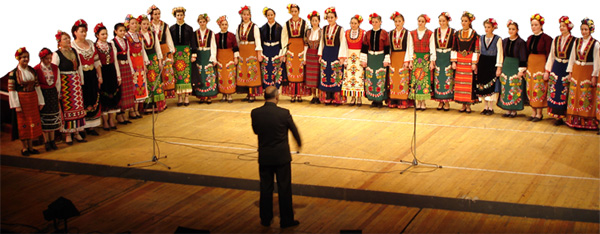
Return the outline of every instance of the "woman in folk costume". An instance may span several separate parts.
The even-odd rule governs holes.
[[[59,30],[55,37],[58,43],[58,50],[52,55],[52,63],[58,66],[60,75],[59,84],[60,82],[60,90],[59,97],[62,116],[62,122],[60,131],[66,134],[65,142],[70,145],[73,144],[72,140],[73,136],[79,142],[86,142],[79,133],[84,130],[86,112],[84,108],[83,93],[82,94],[83,72],[81,67],[80,59],[75,49],[71,48],[71,38],[68,34]]]
[[[365,31],[360,29],[360,25],[363,21],[363,19],[360,15],[356,15],[351,18],[350,23],[351,29],[345,32],[345,38],[347,42],[348,50],[347,59],[345,64],[346,68],[344,71],[344,79],[342,85],[342,90],[344,98],[352,97],[351,101],[351,106],[358,104],[360,107],[362,104],[362,98],[365,89],[364,82],[364,67],[362,66],[360,57],[364,39]]]
[[[125,25],[129,29],[125,36],[129,47],[130,53],[129,55],[134,74],[133,75],[135,101],[134,110],[134,116],[130,111],[130,119],[135,119],[142,118],[139,111],[140,105],[143,105],[148,96],[147,81],[146,75],[147,71],[146,65],[150,64],[144,46],[143,38],[139,32],[140,30],[140,24],[142,21],[142,17],[134,18],[130,15],[130,19],[125,21],[129,23]]]
[[[95,44],[96,50],[98,54],[103,77],[103,81],[100,87],[100,104],[102,113],[103,127],[104,131],[109,131],[111,128],[116,130],[115,115],[120,112],[119,104],[120,96],[120,91],[119,84],[120,76],[118,66],[116,62],[116,52],[113,48],[112,43],[107,42],[108,32],[105,26],[101,22],[95,26],[94,31],[97,40]]]
[[[389,47],[390,48],[389,36],[387,32],[381,28],[381,17],[376,13],[369,14],[369,22],[374,28],[366,33],[364,38],[360,56],[361,64],[365,69],[365,96],[372,101],[371,107],[383,107],[383,101],[388,99],[387,93],[387,68],[390,63]]]
[[[55,131],[60,129],[61,123],[59,101],[60,83],[58,82],[59,74],[58,66],[51,63],[52,59],[52,52],[49,48],[44,48],[39,52],[40,63],[34,67],[37,75],[38,81],[45,105],[39,112],[43,134],[45,142],[45,147],[46,151],[54,150],[58,149],[55,142]]]
[[[193,28],[184,22],[186,9],[182,7],[177,7],[172,10],[173,15],[177,20],[176,24],[173,25],[169,28],[176,50],[173,56],[174,58],[175,90],[178,97],[178,106],[189,105],[189,96],[192,92],[192,87],[191,80],[192,72],[196,70],[192,68],[191,63],[195,62],[197,56],[195,52],[197,48],[196,40],[193,39],[194,33]]]
[[[564,124],[564,119],[566,114],[567,104],[567,99],[569,88],[569,82],[567,79],[567,68],[574,42],[576,41],[576,38],[571,35],[571,31],[574,27],[573,22],[566,16],[562,16],[559,20],[559,27],[561,34],[553,40],[551,48],[545,67],[544,80],[549,80],[548,101],[548,115],[556,119],[553,125],[558,126]]]
[[[237,68],[237,93],[246,93],[247,97],[243,99],[243,101],[254,102],[256,97],[261,95],[262,91],[262,81],[260,68],[260,64],[263,60],[262,53],[262,46],[259,28],[251,20],[251,12],[249,6],[243,6],[239,12],[242,21],[238,27],[236,35],[239,48],[239,62]]]
[[[347,45],[343,28],[336,23],[337,18],[337,14],[334,7],[330,7],[325,10],[325,16],[328,22],[328,25],[324,27],[322,32],[323,36],[319,46],[319,56],[321,56],[320,64],[321,66],[321,74],[318,86],[321,91],[320,94],[320,101],[328,105],[334,104],[338,106],[342,104],[344,100],[341,92],[341,88],[343,79],[343,66],[345,62],[347,54]]]
[[[307,17],[310,22],[311,28],[306,30],[305,39],[307,46],[305,50],[306,58],[305,77],[305,81],[304,85],[311,90],[312,97],[311,104],[319,104],[320,102],[318,95],[318,86],[320,78],[320,61],[318,53],[320,43],[322,39],[322,34],[320,26],[320,17],[318,11],[312,11]]]
[[[263,10],[263,14],[267,19],[267,23],[260,28],[260,34],[262,45],[262,55],[263,60],[261,64],[262,77],[262,87],[263,89],[269,86],[274,86],[279,89],[285,76],[282,65],[283,65],[283,56],[284,50],[282,50],[282,43],[281,43],[283,27],[275,21],[275,12],[272,8],[265,7]]]
[[[217,63],[218,85],[219,92],[223,94],[222,102],[226,101],[229,103],[233,103],[232,94],[236,92],[236,82],[237,74],[236,70],[238,62],[239,52],[239,48],[234,34],[228,31],[228,27],[229,25],[226,16],[221,16],[216,21],[220,28],[220,33],[215,34],[215,38],[217,47]]]
[[[195,31],[193,38],[196,42],[197,46],[196,57],[196,61],[195,65],[198,73],[193,78],[192,83],[194,95],[200,99],[200,103],[204,103],[211,104],[213,98],[217,97],[219,91],[217,85],[217,76],[215,70],[215,66],[217,62],[217,46],[214,33],[209,29],[207,28],[207,24],[210,20],[207,14],[199,14],[197,21],[199,25],[199,29]]]
[[[163,111],[166,107],[165,95],[163,90],[163,86],[161,76],[161,72],[164,68],[163,63],[163,59],[160,45],[158,44],[159,40],[157,34],[152,30],[149,19],[144,14],[137,18],[140,19],[140,30],[139,34],[141,37],[143,48],[149,61],[146,67],[146,86],[148,94],[148,98],[145,99],[143,111],[146,113],[152,112],[154,106],[154,111],[158,112]],[[142,85],[138,85],[138,90],[142,91]]]
[[[598,129],[596,110],[594,100],[595,97],[594,88],[597,84],[598,75],[600,70],[600,59],[599,55],[600,43],[591,36],[595,29],[595,24],[591,19],[586,18],[582,20],[581,29],[582,38],[577,39],[572,50],[567,69],[569,73],[569,88],[567,112],[565,122],[569,127],[583,129]]]
[[[495,99],[495,86],[497,82],[497,77],[501,76],[502,70],[503,57],[502,39],[492,32],[499,27],[495,19],[489,18],[484,21],[483,25],[484,25],[486,34],[481,36],[480,44],[481,46],[481,53],[478,64],[477,75],[475,82],[475,94],[484,102],[484,108],[481,114],[484,115],[491,115],[494,113],[493,108]]]
[[[464,12],[461,18],[462,29],[456,32],[453,47],[451,54],[452,67],[455,71],[455,91],[454,98],[455,102],[463,104],[459,112],[471,113],[471,108],[470,106],[478,101],[474,91],[474,79],[477,73],[477,66],[480,50],[480,44],[479,35],[472,28],[472,23],[475,19],[474,15],[468,12]]]
[[[454,71],[451,65],[451,51],[453,46],[455,34],[455,30],[449,27],[449,23],[451,19],[449,12],[442,12],[438,18],[440,27],[434,31],[434,36],[436,55],[434,78],[434,90],[433,99],[439,102],[437,109],[438,110],[450,111],[450,101],[452,101],[454,97]]]
[[[517,115],[517,111],[523,110],[526,96],[524,75],[526,70],[527,62],[527,50],[525,41],[518,35],[519,28],[517,23],[511,20],[510,19],[507,25],[509,37],[504,39],[502,46],[504,60],[503,58],[502,72],[499,78],[500,90],[497,106],[507,111],[503,116],[513,118]]]
[[[128,116],[133,116],[133,110],[135,103],[135,90],[133,74],[134,74],[132,64],[130,57],[130,48],[125,37],[126,31],[126,26],[122,23],[117,23],[114,27],[114,35],[113,42],[111,43],[113,51],[116,53],[115,62],[118,66],[117,76],[120,93],[120,97],[118,106],[121,111],[116,117],[119,124],[126,124],[131,123]]]
[[[426,28],[426,24],[430,22],[430,19],[427,15],[423,14],[418,17],[418,28],[410,32],[411,36],[409,40],[407,53],[413,56],[409,63],[409,68],[411,71],[411,81],[409,98],[416,101],[416,109],[424,111],[426,107],[425,101],[431,99],[433,88],[431,87],[432,79],[431,71],[435,68],[436,54],[434,37],[433,32]]]
[[[537,122],[543,119],[542,109],[547,107],[547,91],[548,85],[547,80],[544,80],[544,67],[551,49],[552,42],[552,38],[543,32],[543,25],[545,20],[540,14],[535,14],[530,18],[531,28],[534,35],[532,35],[527,39],[528,57],[528,66],[526,75],[527,89],[527,95],[533,111],[531,116],[526,120],[530,121]]]
[[[394,21],[395,29],[390,32],[390,41],[391,47],[389,77],[389,99],[388,106],[391,108],[405,109],[414,106],[414,101],[408,99],[410,91],[409,87],[410,81],[410,73],[408,67],[409,61],[412,60],[412,54],[407,53],[409,39],[411,36],[409,31],[403,27],[405,22],[404,16],[398,12],[394,12],[391,16],[390,19]]]
[[[308,26],[305,20],[299,17],[300,9],[298,5],[294,4],[288,4],[287,8],[289,13],[292,15],[291,19],[287,21],[283,28],[282,37],[282,44],[285,58],[283,58],[285,65],[287,80],[287,85],[283,85],[282,92],[283,94],[291,97],[291,102],[302,102],[302,96],[311,96],[311,91],[309,87],[305,86],[305,70],[307,47],[306,34]]]
[[[36,71],[28,65],[29,61],[29,54],[25,47],[16,50],[15,57],[18,61],[18,66],[9,73],[8,83],[9,99],[10,108],[16,110],[16,122],[13,121],[13,139],[21,139],[23,147],[20,153],[24,156],[28,156],[31,154],[39,154],[39,151],[33,148],[32,139],[36,138],[42,135],[42,130],[40,116],[40,111],[45,104],[42,92],[39,85]]]
[[[151,23],[152,31],[156,37],[156,43],[160,48],[160,52],[164,63],[161,76],[160,77],[165,98],[175,98],[175,82],[173,66],[173,55],[175,52],[175,47],[170,33],[169,26],[165,22],[160,19],[161,15],[161,10],[153,4],[147,11],[147,13],[151,18]]]
[[[86,111],[86,124],[84,127],[87,134],[96,136],[100,135],[93,129],[101,125],[101,113],[99,103],[99,90],[102,80],[101,66],[97,52],[95,49],[94,42],[86,39],[88,28],[88,24],[82,19],[78,19],[72,27],[71,31],[74,39],[71,43],[71,47],[77,51],[83,72],[83,81],[81,86],[83,95],[84,107]]]

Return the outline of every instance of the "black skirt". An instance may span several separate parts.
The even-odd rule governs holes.
[[[86,119],[91,118],[98,116],[98,111],[100,111],[100,108],[98,108],[99,100],[99,91],[97,74],[95,69],[88,71],[84,71],[84,85],[82,85],[83,100],[84,104],[84,108],[87,112]]]
[[[485,97],[493,95],[495,92],[495,84],[497,80],[496,73],[496,62],[497,56],[491,56],[481,55],[479,59],[478,66],[478,73],[476,76],[476,81],[474,82],[475,90],[475,94],[479,97]]]
[[[106,112],[119,109],[118,105],[121,97],[120,92],[117,76],[116,69],[113,63],[112,64],[104,65],[102,67],[103,82],[100,89],[100,101],[103,112]]]
[[[51,131],[58,130],[61,125],[61,118],[59,106],[58,93],[55,88],[51,88],[47,89],[41,89],[42,94],[44,98],[45,103],[44,107],[40,110],[41,126],[43,131]]]

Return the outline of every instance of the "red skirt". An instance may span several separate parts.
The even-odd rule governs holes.
[[[320,67],[318,52],[318,49],[308,49],[307,51],[306,58],[305,79],[305,83],[306,87],[311,88],[317,88],[318,80],[320,75],[319,71]]]
[[[120,72],[121,78],[121,98],[119,103],[119,107],[120,107],[122,111],[133,108],[135,100],[135,88],[134,79],[129,64],[121,64],[121,61],[118,61],[119,65]]]
[[[38,99],[37,94],[34,90],[33,92],[18,92],[19,102],[20,102],[22,111],[17,113],[17,127],[19,135],[19,139],[23,140],[36,138],[42,135],[41,121],[40,116],[38,104]]]

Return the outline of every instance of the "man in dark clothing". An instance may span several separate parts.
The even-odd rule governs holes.
[[[288,130],[291,131],[297,143],[298,147],[301,147],[301,140],[289,110],[277,106],[279,98],[278,90],[274,86],[270,86],[265,89],[264,95],[265,99],[265,105],[252,110],[251,114],[253,131],[258,135],[258,145],[259,157],[258,157],[260,181],[260,212],[261,224],[264,226],[270,226],[273,216],[273,203],[274,177],[276,177],[279,197],[280,221],[280,226],[283,228],[295,226],[300,223],[294,219],[292,204],[291,175],[291,158],[290,147],[288,141]]]

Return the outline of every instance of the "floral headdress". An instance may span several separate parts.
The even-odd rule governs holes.
[[[15,57],[18,61],[19,59],[19,58],[22,54],[27,53],[28,53],[28,52],[25,47],[22,47],[18,49],[15,54]]]
[[[185,14],[186,10],[185,8],[180,6],[181,7],[176,7],[172,9],[172,14],[175,18],[177,12],[183,12],[181,13]]]
[[[517,24],[511,19],[509,19],[507,23],[507,29],[510,25],[515,24]]]
[[[380,17],[377,13],[373,13],[369,15],[369,23],[372,24],[372,20],[378,17],[380,18]]]
[[[583,24],[584,24],[588,25],[590,32],[591,33],[589,34],[594,33],[595,29],[595,26],[594,21],[586,17],[587,18],[585,18],[580,22]]]
[[[559,24],[561,23],[565,23],[569,31],[570,31],[574,28],[574,24],[573,23],[569,18],[568,16],[562,16],[559,20]]]
[[[357,14],[358,15],[355,15],[351,18],[355,18],[358,22],[360,25],[363,21],[363,20],[362,16],[361,16]]]
[[[87,27],[88,25],[86,21],[82,19],[80,19],[76,21],[74,25],[74,26],[78,26],[78,27],[80,26],[88,28]]]
[[[263,15],[266,17],[268,11],[271,10],[271,11],[276,12],[274,10],[268,7],[264,7],[262,11]]]
[[[402,15],[397,11],[396,11],[391,15],[390,19],[393,20],[397,17]]]
[[[447,12],[443,12],[439,15],[441,16],[445,16],[449,22],[450,21],[452,20],[452,19],[449,13]]]
[[[52,52],[51,50],[47,48],[43,48],[39,53],[39,57],[42,58],[43,58],[48,55],[53,53]]]
[[[314,11],[307,15],[308,20],[311,20],[312,17],[315,16],[319,18],[320,20],[320,16],[318,12],[316,11]]]
[[[61,39],[63,34],[69,35],[64,32],[60,30],[59,29],[55,35],[55,38],[57,42],[60,42]]]
[[[125,16],[124,25],[127,29],[128,28],[130,20],[135,19],[135,17],[131,14],[127,14],[126,18]]]
[[[543,26],[545,22],[545,18],[538,13],[537,13],[533,15],[532,15],[530,19],[530,22],[534,20],[535,20],[539,21],[542,26]]]
[[[98,23],[94,28],[94,33],[97,34],[98,34],[99,31],[104,28],[105,29],[107,28],[103,25],[102,21],[101,23]]]
[[[147,14],[151,15],[154,10],[159,9],[159,8],[154,5],[153,5],[149,7],[147,11]]]
[[[467,11],[464,11],[463,14],[464,15],[468,17],[471,22],[475,20],[476,19],[474,15],[471,13]]]
[[[491,24],[494,29],[497,29],[498,28],[498,24],[496,20],[492,18],[489,18],[484,21],[484,26],[487,23]]]
[[[140,23],[144,20],[148,20],[148,17],[145,15],[143,14],[139,16],[135,19]]]
[[[210,18],[207,13],[202,13],[204,14],[201,14],[198,16],[205,19],[207,23],[210,21]]]
[[[216,20],[216,21],[218,25],[220,25],[222,21],[227,21],[227,16],[225,15],[221,16]]]
[[[287,5],[288,13],[291,13],[291,9],[294,8],[298,8],[298,5],[296,4],[289,4]]]
[[[325,14],[332,13],[336,13],[336,11],[335,7],[330,7],[325,10]]]
[[[417,18],[422,17],[425,19],[426,23],[430,23],[431,19],[430,18],[427,14],[422,14]]]
[[[241,15],[242,14],[244,10],[246,10],[250,11],[250,7],[246,5],[240,9],[238,13]]]

